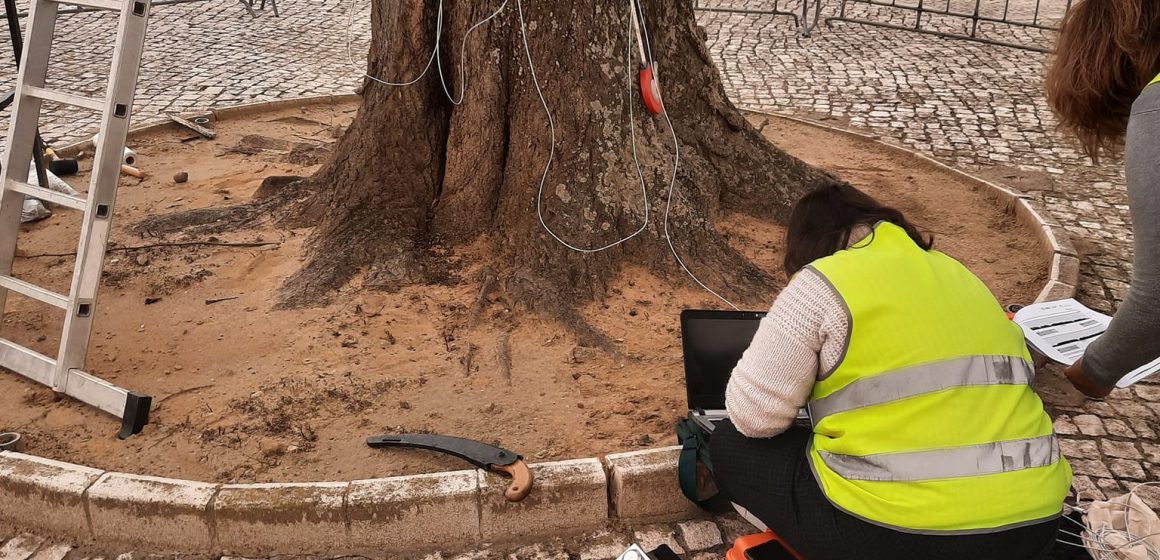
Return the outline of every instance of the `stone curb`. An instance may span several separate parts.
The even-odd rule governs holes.
[[[605,526],[615,521],[644,522],[688,520],[704,515],[681,495],[677,479],[678,446],[591,458],[531,465],[537,485],[526,501],[512,505],[502,498],[506,480],[482,471],[459,471],[346,482],[226,485],[109,472],[13,452],[0,452],[0,524],[64,534],[101,543],[144,545],[157,552],[262,555],[317,553],[331,555],[421,551],[452,548],[483,540],[498,542],[549,538]],[[1007,188],[976,178],[911,150],[879,141],[873,136],[778,114],[748,111],[784,119],[875,142],[986,189],[1020,221],[1036,228],[1051,263],[1050,277],[1038,300],[1072,297],[1078,280],[1078,257],[1066,233],[1036,201]],[[231,118],[265,111],[358,99],[352,96],[326,96],[246,105],[209,112],[216,119]],[[179,125],[156,121],[131,130],[133,136]],[[93,145],[88,140],[60,150],[68,156]]]
[[[360,99],[359,95],[352,94],[344,95],[325,95],[245,104],[209,110],[196,113],[183,113],[178,116],[188,117],[192,115],[207,116],[214,121],[247,116],[260,113],[315,105],[344,103]],[[164,129],[187,130],[183,127],[167,119],[156,118],[132,127],[128,133],[129,139],[160,131]],[[55,151],[62,157],[74,157],[79,151],[95,149],[91,139],[67,145]]]
[[[1079,263],[1078,254],[1067,232],[1042,204],[1030,197],[1014,190],[980,178],[950,166],[919,152],[888,142],[877,136],[845,128],[837,127],[798,117],[759,110],[742,109],[742,112],[777,118],[872,142],[912,158],[922,165],[954,175],[964,181],[987,191],[997,200],[1021,223],[1034,229],[1037,233],[1040,246],[1045,249],[1044,258],[1051,261],[1048,281],[1036,299],[1035,303],[1074,297],[1079,283]]]
[[[688,501],[678,489],[677,467],[681,446],[663,448],[607,455],[604,460],[609,476],[609,489],[612,507],[617,518],[632,523],[649,523],[687,520],[704,514],[694,503]]]

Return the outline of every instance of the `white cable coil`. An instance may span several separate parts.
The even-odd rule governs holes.
[[[1123,503],[1111,501],[1100,502],[1092,501],[1086,510],[1079,505],[1083,495],[1077,496],[1077,505],[1071,509],[1085,513],[1083,524],[1065,515],[1064,519],[1079,526],[1080,534],[1061,528],[1060,533],[1078,539],[1078,543],[1060,539],[1060,543],[1086,549],[1096,560],[1160,560],[1160,529],[1142,535],[1134,534],[1131,528],[1149,522],[1153,528],[1160,524],[1160,519],[1137,494],[1140,488],[1160,484],[1160,482],[1148,482],[1137,485],[1126,495],[1121,497]],[[1103,524],[1093,527],[1093,521],[1089,513],[1093,506],[1116,509],[1123,508],[1123,517],[1121,522],[1111,525]],[[1141,517],[1133,521],[1131,515],[1134,511]],[[1122,529],[1113,525],[1123,525]]]

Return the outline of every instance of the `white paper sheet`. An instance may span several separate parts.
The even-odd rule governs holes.
[[[1087,307],[1072,299],[1029,305],[1016,313],[1015,321],[1023,330],[1028,343],[1047,358],[1069,366],[1082,357],[1088,345],[1105,332],[1112,318]]]
[[[1083,355],[1087,347],[1104,333],[1112,318],[1089,308],[1072,299],[1030,305],[1016,313],[1014,320],[1023,330],[1028,344],[1051,360],[1070,366]],[[1157,359],[1129,373],[1117,383],[1117,387],[1126,388],[1142,380],[1160,373],[1160,356]]]

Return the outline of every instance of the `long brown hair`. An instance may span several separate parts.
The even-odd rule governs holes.
[[[807,265],[818,259],[829,256],[848,246],[853,229],[859,225],[873,226],[881,221],[888,221],[903,228],[916,245],[928,251],[933,247],[933,237],[924,236],[899,210],[884,205],[845,182],[833,181],[803,196],[794,206],[787,226],[786,251],[783,265],[787,276],[791,277]]]
[[[1132,104],[1146,86],[1160,71],[1160,0],[1082,0],[1072,7],[1062,22],[1055,56],[1046,76],[1047,97],[1063,128],[1068,129],[1078,137],[1088,155],[1097,161],[1101,150],[1117,153],[1124,137]]]

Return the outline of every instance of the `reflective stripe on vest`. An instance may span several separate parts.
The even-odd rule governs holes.
[[[1070,488],[1071,471],[1054,438],[1052,422],[1032,385],[1034,370],[1021,330],[1008,317],[983,282],[955,260],[939,252],[921,250],[899,226],[886,222],[877,225],[872,236],[848,249],[811,263],[809,268],[824,278],[847,308],[850,324],[845,353],[836,366],[816,381],[809,400],[814,432],[808,453],[811,468],[826,498],[841,510],[869,522],[905,532],[928,534],[971,534],[997,532],[1057,517]]]
[[[1059,461],[1059,445],[1053,434],[1035,438],[982,444],[973,446],[903,453],[890,453],[862,456],[841,455],[824,452],[819,453],[822,459],[831,470],[848,480],[909,482],[945,479],[1003,473],[1051,465]]]
[[[1024,360],[1008,356],[972,356],[916,366],[893,372],[860,379],[830,395],[809,403],[810,418],[814,424],[833,414],[886,403],[956,387],[996,385],[1030,385],[1034,379],[1034,370],[1032,365]]]

